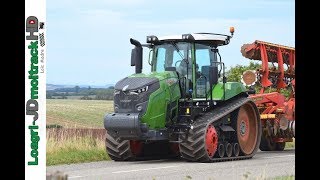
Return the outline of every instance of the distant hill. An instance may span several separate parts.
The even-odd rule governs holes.
[[[86,88],[90,86],[92,88],[107,88],[111,86],[114,86],[114,84],[106,84],[105,86],[97,85],[62,85],[50,84],[46,84],[46,90],[54,90],[60,88],[72,88],[76,86],[79,86],[81,88],[86,87]]]

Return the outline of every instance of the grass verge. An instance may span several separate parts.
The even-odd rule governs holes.
[[[279,176],[271,179],[274,180],[294,180],[295,178],[295,176],[294,175],[291,175],[287,176]]]
[[[78,163],[96,161],[108,160],[110,159],[106,152],[105,148],[105,144],[103,140],[89,136],[79,137],[75,137],[68,138],[59,138],[61,139],[53,138],[47,138],[47,153],[46,151],[47,159],[47,166],[54,165],[63,164]]]
[[[286,142],[285,149],[288,149],[295,148],[295,140],[293,137],[293,142]]]

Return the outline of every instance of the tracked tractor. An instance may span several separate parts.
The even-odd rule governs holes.
[[[131,53],[131,66],[135,66],[135,73],[122,79],[115,84],[114,97],[114,112],[106,114],[104,118],[104,126],[106,130],[106,150],[111,159],[118,161],[128,161],[142,159],[155,156],[164,157],[180,157],[188,161],[205,162],[246,159],[254,156],[260,144],[261,128],[260,116],[256,104],[248,96],[247,90],[242,83],[228,82],[225,76],[225,66],[220,55],[218,48],[229,44],[234,32],[234,28],[230,28],[231,35],[211,33],[195,33],[158,37],[154,35],[147,36],[145,45],[131,38],[130,43],[135,46]],[[148,62],[151,67],[151,73],[142,73],[142,57],[143,47],[150,49]]]
[[[250,91],[251,92],[249,97],[255,102],[259,110],[262,128],[262,133],[260,146],[260,150],[265,151],[283,151],[285,147],[286,142],[292,142],[295,135],[295,48],[263,41],[257,40],[250,44],[244,44],[240,50],[243,56],[249,59],[261,61],[261,68],[254,70],[245,71],[242,76],[242,82],[254,91],[253,86],[262,88],[258,92]],[[286,98],[283,90],[289,92]]]

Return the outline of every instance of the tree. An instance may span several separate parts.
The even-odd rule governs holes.
[[[46,99],[54,99],[52,96],[52,94],[47,92],[46,97]]]
[[[241,82],[241,77],[244,71],[249,70],[256,70],[260,68],[261,68],[261,64],[257,63],[249,62],[251,63],[247,66],[243,65],[236,65],[235,67],[231,67],[226,73],[227,80],[230,82]],[[282,94],[286,97],[289,97],[290,95],[291,90],[288,86],[288,88],[281,89],[280,92]],[[254,86],[256,92],[259,92],[262,87],[261,86],[258,82],[258,85],[257,82]],[[271,86],[272,87],[268,87],[268,91],[266,92],[273,92],[277,91],[277,89]]]
[[[100,89],[102,90],[97,90],[96,93],[96,98],[94,99],[101,100],[113,100],[113,90],[109,89]]]
[[[75,92],[78,93],[79,93],[80,87],[79,86],[75,86]]]
[[[235,67],[231,67],[226,73],[227,80],[231,82],[241,82],[241,77],[244,71],[249,70],[256,70],[260,68],[261,66],[261,64],[257,63],[249,62],[251,63],[247,66],[243,65],[236,65]]]
[[[84,96],[79,99],[84,100],[92,100],[94,98],[92,98],[87,95]]]

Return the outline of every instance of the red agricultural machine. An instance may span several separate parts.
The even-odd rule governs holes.
[[[261,68],[256,70],[249,70],[244,72],[242,76],[242,82],[251,89],[250,97],[255,103],[259,109],[262,128],[263,129],[261,139],[260,150],[265,151],[280,151],[284,150],[286,142],[292,142],[295,135],[295,48],[256,40],[254,43],[248,44],[244,44],[241,48],[241,52],[243,56],[249,59],[262,61]],[[261,87],[260,91],[256,94],[254,88],[257,83],[259,87]],[[285,91],[289,92],[289,96],[286,97],[282,92]]]

